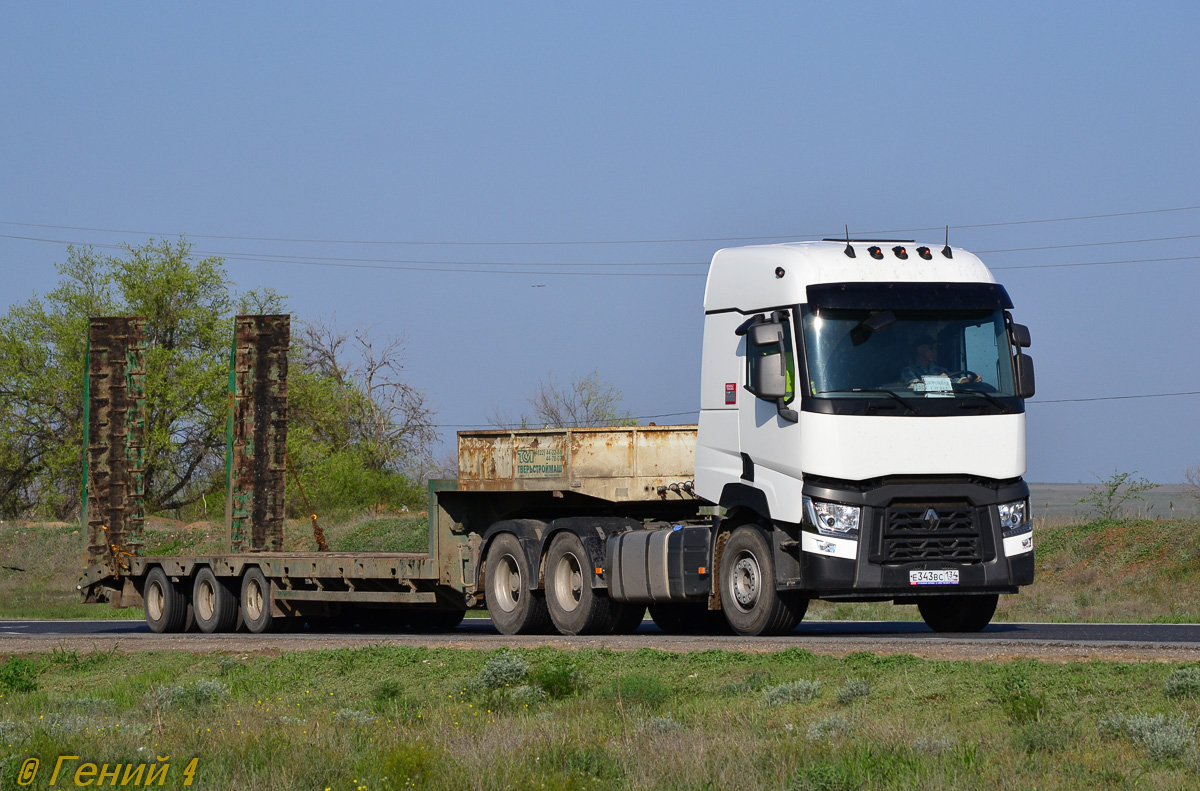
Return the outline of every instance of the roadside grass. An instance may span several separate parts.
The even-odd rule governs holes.
[[[199,758],[192,788],[355,789],[665,788],[670,789],[994,789],[1193,788],[1199,763],[1200,697],[1170,692],[1197,672],[1196,666],[1164,663],[946,662],[860,652],[841,657],[817,656],[796,647],[765,655],[712,651],[678,654],[647,649],[618,653],[603,649],[463,650],[373,645],[365,648],[277,654],[93,653],[61,651],[0,659],[0,788],[13,787],[21,761],[37,756],[44,770],[32,788],[45,788],[58,754],[77,755],[79,763],[149,763],[170,755],[168,787],[184,788],[182,770],[192,758]],[[569,667],[570,690],[560,695],[521,693],[538,686],[538,678],[560,678]]]
[[[1035,523],[1036,582],[1015,596],[1002,596],[995,621],[1200,623],[1200,519],[1163,520],[1133,519],[1072,523],[1058,519],[1040,519]],[[49,526],[0,523],[0,618],[141,618],[140,610],[81,604],[74,589],[82,563],[83,538],[74,526]],[[348,513],[332,515],[321,522],[331,548],[343,551],[422,551],[428,539],[425,514]],[[151,517],[146,528],[146,553],[152,555],[221,553],[225,530],[214,522],[180,523]],[[812,601],[806,618],[813,620],[920,620],[916,607],[876,603],[853,604]],[[304,520],[287,520],[284,547],[291,551],[311,550],[314,546],[310,524]]]

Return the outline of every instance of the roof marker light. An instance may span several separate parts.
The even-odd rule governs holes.
[[[871,256],[873,258],[878,260],[883,258],[883,254],[881,250],[878,246],[872,246],[868,248],[868,252]]]
[[[917,252],[921,258],[927,260],[931,260],[932,256],[931,252],[929,248],[925,246],[917,247]]]
[[[901,246],[897,246],[892,248],[892,250],[896,257],[902,260],[907,260],[908,254],[905,247]]]
[[[775,274],[776,278],[783,278],[785,274],[785,271],[783,267],[776,267]]]

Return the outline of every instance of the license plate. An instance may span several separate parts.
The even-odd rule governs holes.
[[[910,585],[959,585],[959,571],[955,569],[942,569],[940,570],[909,570]]]

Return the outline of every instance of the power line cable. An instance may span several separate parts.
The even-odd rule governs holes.
[[[1072,403],[1102,401],[1124,400],[1183,396],[1200,395],[1200,391],[1186,391],[1182,392],[1160,393],[1082,398],[1042,400],[1032,400],[1025,403],[1043,404],[1056,403]]]
[[[415,246],[570,246],[603,245],[670,244],[710,242],[817,238],[840,235],[840,228],[837,233],[677,238],[606,240],[467,241],[434,240],[430,241],[394,240],[331,239],[200,234],[186,234],[192,238],[249,241],[333,244]],[[1060,217],[952,225],[948,227],[956,230],[1079,221],[1160,214],[1200,210],[1200,205]],[[0,220],[0,225],[146,236],[178,236],[182,234],[135,230],[34,223]],[[861,234],[881,234],[908,233],[943,230],[946,225],[926,227],[864,231],[855,232]]]
[[[450,272],[462,274],[503,274],[565,276],[636,277],[705,277],[706,273],[578,272],[549,272],[548,267],[595,268],[682,266],[708,266],[708,262],[608,262],[590,263],[568,262],[547,263],[535,262],[458,261],[406,259],[384,259],[295,256],[196,250],[192,255],[218,257],[230,261],[380,270]],[[1200,260],[1200,256],[1177,256],[1103,261],[997,266],[988,266],[993,271],[1011,270],[1064,268]],[[0,238],[64,245],[78,245],[102,249],[123,250],[124,246],[119,244],[78,242],[58,239],[0,234]],[[546,270],[462,269],[467,266],[476,267],[546,267]],[[1107,242],[1095,244],[1131,243],[1156,240],[1130,240],[1126,242]],[[1163,237],[1173,240],[1196,237]],[[427,264],[431,266],[409,266],[400,264]]]
[[[1017,248],[982,250],[972,251],[975,255],[1049,250],[1060,249],[1117,245],[1164,241],[1170,241],[1200,238],[1200,234],[1172,236],[1129,240],[1120,240],[1100,242],[1078,243]]]

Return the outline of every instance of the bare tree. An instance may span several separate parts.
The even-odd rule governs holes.
[[[331,383],[338,393],[335,421],[317,432],[334,446],[352,444],[364,450],[373,466],[420,478],[415,472],[440,467],[433,457],[433,446],[437,439],[436,427],[433,423],[434,412],[425,402],[425,393],[404,381],[402,364],[405,342],[403,338],[375,339],[368,328],[346,333],[319,319],[304,325],[301,335],[301,368]]]
[[[595,370],[583,376],[573,375],[570,386],[565,388],[559,386],[552,374],[539,382],[537,391],[527,400],[533,411],[532,419],[522,418],[522,424],[543,425],[549,427],[616,426],[636,425],[636,421],[622,407],[622,394],[618,389],[602,379]]]
[[[1185,472],[1186,493],[1195,500],[1200,500],[1200,463],[1188,468]]]

